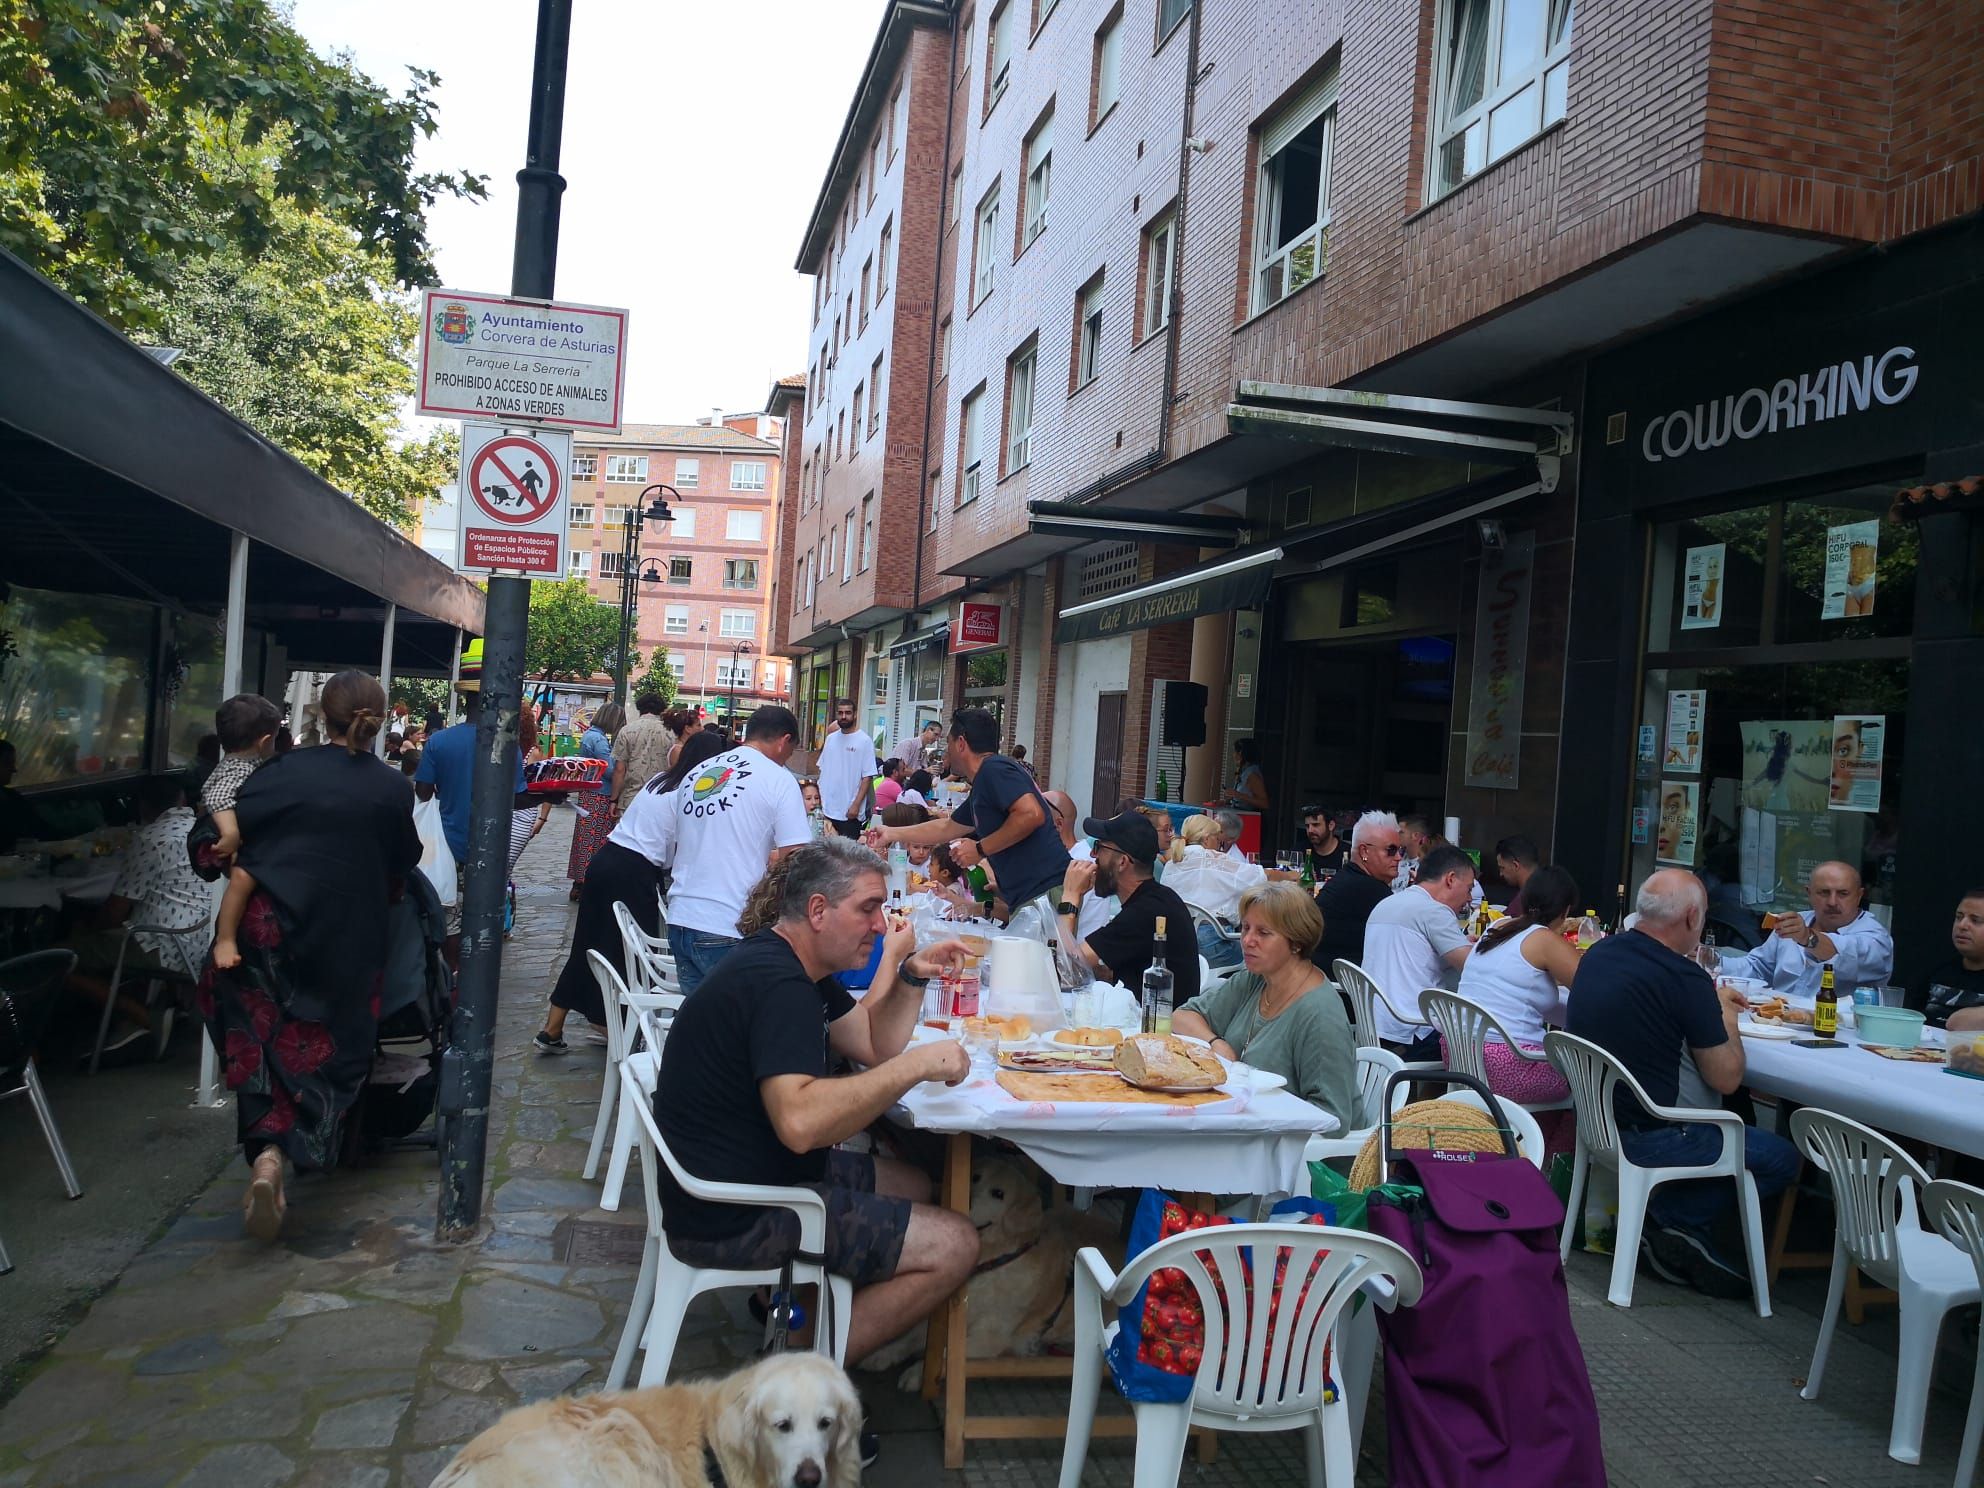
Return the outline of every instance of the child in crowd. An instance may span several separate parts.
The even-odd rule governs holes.
[[[235,937],[254,883],[246,872],[232,863],[243,844],[235,808],[240,790],[252,773],[275,754],[281,715],[276,705],[259,695],[243,694],[225,700],[216,711],[216,729],[224,754],[202,788],[202,806],[214,821],[218,836],[214,852],[230,864],[228,886],[217,916],[214,955],[216,966],[225,969],[239,965],[240,957]]]
[[[817,780],[807,779],[801,782],[802,796],[813,841],[821,840],[826,830],[826,826],[822,808],[821,792]]]
[[[402,771],[407,778],[412,779],[417,771],[423,751],[417,748],[403,748],[399,760]]]

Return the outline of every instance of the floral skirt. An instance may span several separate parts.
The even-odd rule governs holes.
[[[220,970],[209,961],[196,995],[198,1008],[220,1058],[225,1085],[235,1095],[238,1138],[250,1163],[265,1146],[277,1146],[299,1170],[328,1170],[336,1164],[342,1141],[344,1120],[362,1092],[372,1064],[383,973],[373,973],[369,987],[324,996],[303,982],[285,949],[273,900],[259,888],[250,898],[238,936],[242,960],[233,970]]]
[[[583,884],[594,855],[609,836],[614,824],[606,809],[606,797],[575,798],[580,812],[574,831],[568,861],[567,877],[575,884]]]

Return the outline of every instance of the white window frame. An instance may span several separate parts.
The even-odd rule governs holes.
[[[1077,330],[1076,371],[1076,388],[1084,387],[1099,374],[1105,276],[1099,274],[1083,291]]]
[[[1121,60],[1123,33],[1123,16],[1120,9],[1096,34],[1094,100],[1091,128],[1102,121],[1121,99]]]
[[[696,536],[697,518],[697,508],[685,505],[672,507],[673,519],[667,526],[670,535],[677,539],[694,540]]]
[[[1430,130],[1429,199],[1439,199],[1530,141],[1565,116],[1568,92],[1568,68],[1574,31],[1573,0],[1515,0],[1518,5],[1540,9],[1542,27],[1535,58],[1528,64],[1504,68],[1503,53],[1511,0],[1442,0],[1434,54],[1438,70],[1434,93],[1434,127]],[[1482,96],[1463,107],[1455,107],[1457,46],[1465,13],[1483,14]]]
[[[981,387],[962,401],[961,408],[961,464],[962,472],[957,495],[957,506],[961,508],[974,502],[979,494],[982,460],[982,415],[985,389]]]
[[[874,510],[875,498],[872,492],[863,497],[860,508],[861,520],[859,559],[860,571],[866,572],[874,560]]]
[[[725,559],[722,587],[726,590],[737,592],[752,592],[758,589],[758,559]],[[748,565],[752,580],[748,583],[740,582],[733,578],[733,573],[741,575],[743,571],[740,565]]]
[[[764,512],[759,509],[731,509],[726,512],[725,540],[735,542],[763,543],[764,539]]]
[[[1333,68],[1261,131],[1256,192],[1254,265],[1251,307],[1258,314],[1326,274],[1330,230],[1334,140],[1336,132],[1337,70]],[[1282,166],[1295,142],[1320,124],[1318,187],[1315,222],[1283,246],[1275,243],[1276,226],[1284,200]]]
[[[594,516],[594,509],[591,502],[571,504],[569,511],[569,526],[593,526]]]
[[[647,482],[649,461],[646,455],[626,455],[614,454],[608,456],[606,483],[641,484]]]
[[[767,461],[732,461],[730,468],[730,489],[734,491],[746,491],[761,492],[766,489],[767,473]]]
[[[874,300],[877,307],[889,288],[889,272],[894,249],[894,234],[892,216],[884,224],[880,231],[876,259],[876,271]]]
[[[878,354],[872,365],[869,381],[869,406],[864,437],[871,437],[878,432],[881,418],[884,354]]]
[[[604,579],[619,579],[624,571],[627,555],[618,550],[608,549],[600,552],[600,569],[599,578]]]
[[[1157,10],[1158,32],[1158,40],[1160,44],[1184,20],[1191,10],[1194,0],[1158,0]],[[1171,12],[1167,19],[1167,9]]]
[[[1011,21],[1015,0],[1001,0],[993,7],[988,26],[988,71],[990,93],[986,107],[988,112],[1002,98],[1010,80],[1012,50]]]
[[[601,525],[606,528],[623,528],[627,523],[629,507],[609,503],[603,507],[601,515]]]
[[[726,657],[716,662],[716,686],[726,691],[742,691],[751,689],[756,662],[740,657],[734,659]]]
[[[675,681],[680,685],[686,683],[686,657],[672,652],[666,656],[666,664]]]
[[[689,634],[690,610],[687,605],[670,604],[665,607],[663,633],[672,636],[685,636]]]
[[[1011,360],[1008,366],[1005,475],[1014,473],[1029,465],[1037,379],[1038,352],[1037,343]]]
[[[576,453],[573,457],[572,478],[575,482],[581,480],[590,481],[595,479],[597,473],[598,457],[596,453]]]
[[[674,485],[679,489],[694,489],[700,486],[700,460],[693,457],[676,457],[674,464]]]
[[[857,532],[854,514],[851,511],[844,525],[842,534],[843,548],[841,563],[841,579],[844,584],[852,577],[855,571]]]
[[[756,639],[756,611],[748,609],[727,609],[720,610],[719,625],[719,636],[732,639]]]
[[[575,548],[569,551],[567,577],[589,578],[591,573],[592,550]]]
[[[1153,220],[1144,232],[1144,310],[1142,334],[1147,337],[1167,328],[1170,320],[1176,241],[1175,208],[1168,209]]]
[[[1001,182],[996,179],[975,210],[975,228],[972,265],[973,269],[972,303],[973,309],[989,296],[997,283],[998,234]]]
[[[1025,217],[1022,246],[1030,245],[1046,227],[1048,207],[1051,199],[1054,113],[1052,105],[1025,142],[1026,175],[1023,189]]]
[[[671,555],[668,561],[668,567],[665,573],[665,582],[670,585],[685,586],[693,583],[693,558],[687,555]],[[677,564],[683,568],[679,577],[676,572]]]

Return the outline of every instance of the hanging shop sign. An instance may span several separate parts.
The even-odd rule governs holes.
[[[956,653],[985,650],[1003,646],[1003,606],[996,603],[965,601],[958,605],[952,629],[949,651]]]
[[[1475,615],[1473,664],[1466,739],[1465,782],[1468,786],[1509,789],[1518,787],[1528,630],[1534,562],[1534,534],[1524,532],[1510,535],[1502,548],[1484,551]]]
[[[416,412],[422,415],[609,432],[620,431],[628,312],[622,309],[535,301],[461,291],[429,290],[423,294]]]

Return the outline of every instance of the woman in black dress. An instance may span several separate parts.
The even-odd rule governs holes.
[[[369,752],[385,718],[386,701],[378,680],[358,670],[336,674],[323,688],[320,710],[330,743],[277,756],[243,784],[236,808],[243,845],[235,862],[255,883],[240,927],[238,966],[210,969],[199,991],[200,1008],[236,1099],[237,1131],[253,1175],[244,1202],[244,1221],[256,1238],[274,1239],[283,1217],[285,1160],[302,1170],[328,1170],[338,1158],[344,1118],[359,1097],[372,1063],[388,936],[388,909],[422,850],[412,821],[413,791],[405,776]]]

